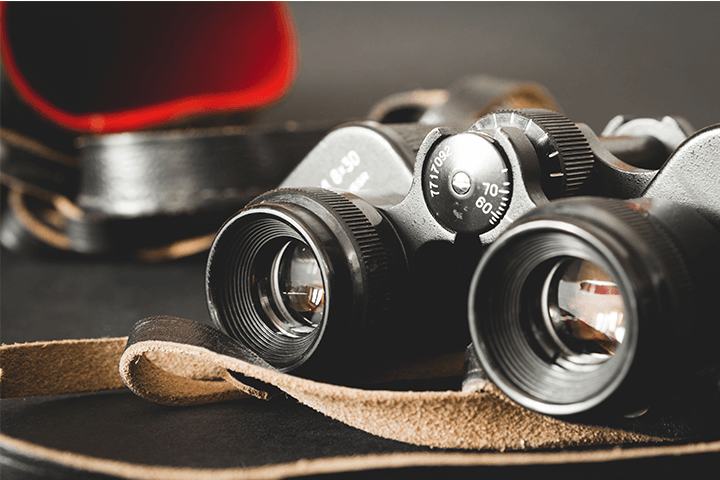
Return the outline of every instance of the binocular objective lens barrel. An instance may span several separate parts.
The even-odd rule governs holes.
[[[398,283],[406,268],[402,246],[394,230],[382,214],[368,203],[352,195],[343,195],[317,188],[302,189],[280,189],[261,195],[223,225],[211,246],[206,273],[206,294],[211,317],[219,328],[248,347],[269,364],[284,372],[302,368],[316,372],[332,370],[333,366],[352,361],[352,357],[373,334],[383,335],[394,298],[391,286]]]
[[[582,197],[553,201],[526,214],[492,244],[484,254],[471,282],[469,301],[470,329],[478,358],[488,377],[513,400],[537,412],[554,415],[571,415],[599,408],[627,415],[644,409],[672,382],[685,378],[716,360],[714,352],[718,331],[711,301],[718,286],[717,270],[720,264],[720,233],[693,209],[659,200],[641,199],[625,201],[601,198]]]

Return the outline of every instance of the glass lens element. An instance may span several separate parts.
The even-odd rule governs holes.
[[[617,348],[623,341],[626,332],[624,303],[617,285],[607,272],[593,262],[574,258],[559,263],[553,274],[549,277],[550,283],[547,292],[547,308],[551,325],[561,344],[575,354],[594,354],[607,357],[614,354]]]
[[[273,262],[270,286],[276,309],[279,315],[276,324],[286,333],[294,335],[309,333],[319,325],[323,317],[325,298],[325,289],[319,265],[311,249],[306,245],[296,240],[290,240],[279,252]]]

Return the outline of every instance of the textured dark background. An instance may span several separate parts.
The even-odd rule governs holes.
[[[374,102],[391,93],[418,88],[444,88],[464,74],[477,73],[538,82],[550,90],[571,119],[587,123],[598,132],[616,114],[655,116],[670,114],[684,116],[697,128],[720,121],[719,63],[720,3],[705,3],[419,3],[291,3],[301,45],[300,75],[288,98],[264,112],[265,121],[318,120],[341,121],[363,117]],[[129,394],[2,402],[2,431],[53,447],[122,460],[193,466],[241,466],[347,454],[425,450],[369,436],[292,404],[276,410],[260,404],[219,405],[180,410],[152,405]],[[23,256],[3,250],[1,260],[1,339],[3,343],[126,335],[135,320],[162,313],[208,322],[204,296],[204,255],[158,265],[86,260],[68,260]],[[534,470],[534,476],[585,478],[636,474],[640,470],[666,471],[688,469],[701,473],[702,464],[717,463],[716,457],[700,462],[659,461],[602,467]],[[527,476],[527,469],[454,469],[453,475]]]

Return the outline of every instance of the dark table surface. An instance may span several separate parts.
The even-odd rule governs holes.
[[[586,123],[597,132],[617,113],[644,116],[680,115],[697,128],[720,122],[720,64],[717,60],[720,47],[720,5],[713,3],[578,4],[574,3],[398,3],[291,3],[301,45],[300,73],[294,88],[285,100],[264,113],[262,121],[308,120],[343,121],[364,116],[372,104],[388,94],[419,88],[444,88],[464,74],[480,73],[540,83],[552,92],[570,119]],[[374,453],[430,451],[361,432],[294,403],[236,402],[179,409],[152,404],[126,392],[2,401],[2,432],[43,445],[107,459],[175,466],[208,467],[256,466],[297,460]],[[126,336],[136,320],[153,315],[173,315],[210,323],[204,296],[204,254],[161,264],[26,256],[1,250],[1,340],[4,344],[45,340]],[[542,478],[629,476],[645,470],[702,472],[703,465],[717,465],[717,456],[687,461],[680,459],[583,466],[451,469],[453,476],[517,477],[531,475]],[[431,476],[447,473],[432,469],[407,473]]]

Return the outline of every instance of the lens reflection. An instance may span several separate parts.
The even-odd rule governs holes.
[[[290,240],[280,250],[272,263],[270,283],[271,296],[277,315],[273,317],[274,322],[284,333],[295,336],[312,332],[320,323],[323,316],[325,296],[325,289],[319,265],[312,251],[308,246],[297,240]]]
[[[623,341],[626,332],[624,303],[617,285],[607,272],[591,261],[573,258],[558,263],[548,278],[545,290],[547,302],[546,322],[550,324],[551,334],[563,351],[572,355],[590,354],[601,360],[609,358]]]

